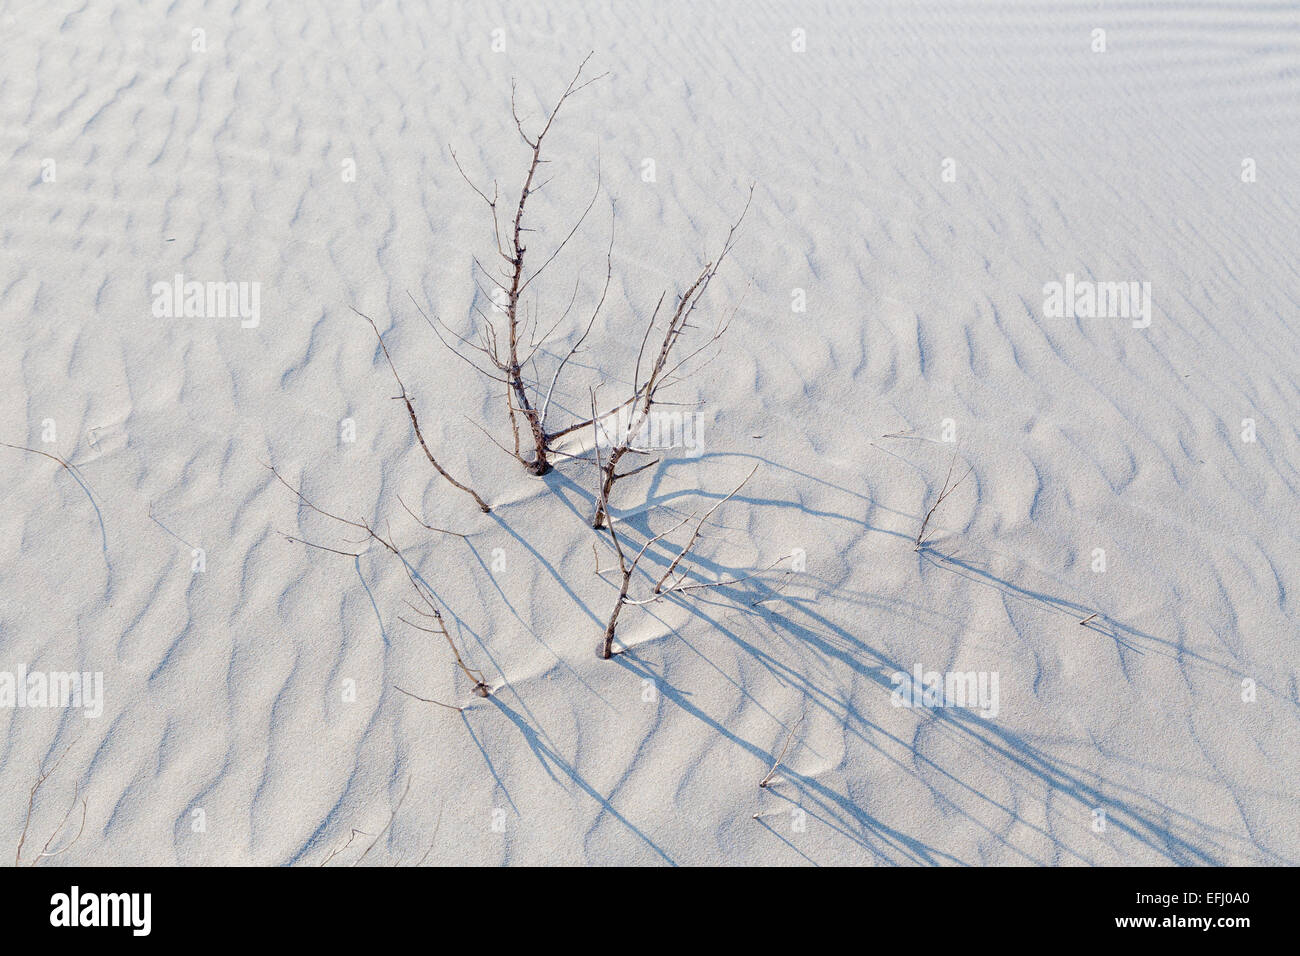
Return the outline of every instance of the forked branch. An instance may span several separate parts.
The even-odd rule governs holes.
[[[627,454],[649,454],[646,450],[634,447],[639,435],[650,422],[662,390],[682,380],[681,369],[718,341],[728,328],[729,318],[720,319],[707,340],[684,355],[678,355],[678,346],[695,310],[731,249],[752,201],[753,188],[751,184],[744,208],[731,226],[718,256],[712,262],[706,263],[691,285],[679,296],[664,328],[658,350],[642,381],[642,369],[646,348],[656,327],[664,305],[665,295],[661,295],[649,319],[637,357],[633,378],[632,395],[617,407],[620,413],[607,457],[599,466],[597,504],[592,527],[602,528],[606,520],[608,500],[618,480],[632,475],[655,463],[651,462],[622,473],[618,471],[619,464]],[[630,406],[632,413],[624,418],[620,410]],[[596,431],[597,444],[601,439],[601,430]]]
[[[51,850],[56,841],[67,826],[76,808],[79,795],[79,782],[77,782],[68,808],[58,825],[47,839],[39,852],[26,863],[29,867],[35,866],[43,859],[51,858],[66,852],[78,841],[84,832],[87,810],[87,803],[85,799],[81,800],[82,814],[76,834],[59,849]],[[39,774],[29,793],[29,800],[23,827],[17,847],[15,858],[15,867],[23,865],[23,851],[32,821],[37,794],[45,782],[56,770],[73,746],[69,745],[47,770]]]
[[[511,113],[520,137],[532,153],[511,224],[503,237],[498,207],[499,193],[494,182],[492,198],[470,180],[453,150],[451,155],[462,177],[489,208],[498,255],[505,265],[504,274],[498,278],[478,265],[479,271],[491,277],[502,293],[496,307],[504,314],[504,328],[500,335],[493,320],[479,311],[486,327],[476,343],[455,334],[461,345],[478,353],[490,368],[448,344],[439,331],[439,339],[486,377],[506,384],[506,410],[515,438],[515,457],[531,472],[540,476],[551,470],[551,437],[547,433],[544,410],[533,397],[537,386],[524,378],[524,370],[541,343],[534,343],[530,355],[523,355],[525,318],[520,305],[523,293],[555,260],[584,223],[599,194],[601,186],[598,164],[596,185],[589,203],[557,248],[530,274],[526,273],[527,252],[525,214],[530,196],[545,186],[545,182],[534,185],[541,165],[543,141],[568,98],[608,74],[582,79],[590,54],[586,55],[539,132],[531,136],[525,130],[516,105],[512,81]],[[520,418],[532,445],[531,457],[520,451]],[[604,300],[604,292],[587,327],[588,332]],[[543,405],[548,404],[555,385],[554,379]],[[555,377],[562,371],[566,360],[561,362]]]
[[[969,466],[966,472],[956,482],[952,482],[952,474],[956,458],[954,454],[940,492],[932,505],[925,515],[917,536],[914,542],[914,550],[919,551],[924,548],[933,534],[932,530],[928,536],[927,531],[932,517],[940,506],[965,480],[973,472],[973,466]]]
[[[409,608],[422,619],[424,623],[417,623],[399,616],[399,620],[422,632],[441,636],[446,640],[458,668],[472,682],[474,693],[481,697],[489,697],[490,689],[482,672],[470,667],[466,662],[447,628],[439,606],[430,588],[414,570],[389,533],[387,537],[376,532],[368,522],[348,519],[318,506],[285,479],[274,466],[266,465],[273,475],[313,512],[363,532],[367,539],[373,540],[401,561],[405,574],[419,599],[419,605],[406,601]],[[282,533],[287,540],[318,550],[347,557],[358,558],[365,552],[345,551]],[[442,706],[458,710],[462,708],[429,700]],[[417,696],[399,688],[395,688],[409,696]]]
[[[716,581],[698,581],[692,584],[686,584],[690,572],[683,571],[676,581],[666,584],[668,578],[691,552],[700,538],[700,531],[706,519],[738,492],[753,474],[754,470],[732,491],[711,508],[701,517],[695,513],[689,514],[669,528],[647,539],[637,552],[629,557],[617,528],[617,519],[610,515],[606,526],[616,557],[619,576],[619,593],[610,614],[600,647],[600,657],[609,660],[613,653],[613,643],[621,610],[626,605],[646,605],[666,598],[672,595],[728,586],[747,580],[775,566],[779,561],[751,575]],[[667,572],[657,580],[646,597],[640,600],[629,597],[633,578],[643,558],[656,544],[697,518],[698,522],[693,533],[671,562]],[[601,465],[599,444],[596,449],[597,465]],[[596,554],[596,571],[600,576],[599,558]],[[601,503],[607,510],[608,502],[602,498]],[[592,406],[594,410],[595,402],[593,393]]]

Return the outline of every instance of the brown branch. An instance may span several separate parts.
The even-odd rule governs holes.
[[[284,479],[273,466],[266,465],[280,482],[292,491],[310,509],[321,515],[362,531],[370,538],[376,541],[400,560],[409,581],[424,605],[425,611],[408,603],[416,613],[434,623],[434,627],[423,627],[400,617],[402,622],[422,631],[443,636],[451,650],[457,666],[474,684],[474,692],[481,697],[489,697],[490,691],[483,674],[467,665],[446,626],[433,594],[415,573],[407,559],[391,538],[391,528],[388,539],[380,535],[367,523],[347,519],[317,506]],[[286,535],[287,540],[331,553],[354,558],[360,557],[360,553],[342,551]]]
[[[552,397],[560,377],[566,365],[579,350],[590,332],[604,304],[612,278],[612,253],[614,238],[615,207],[611,201],[611,221],[610,238],[607,250],[607,271],[601,295],[584,330],[557,366],[543,402],[540,415],[544,426],[546,421]],[[548,443],[570,431],[584,427],[585,423],[580,423],[572,428],[559,432],[547,434]]]
[[[716,504],[701,518],[689,540],[669,566],[669,570],[655,584],[648,597],[637,601],[629,597],[632,580],[641,561],[653,546],[695,518],[696,514],[690,514],[668,529],[647,539],[636,554],[629,560],[616,528],[617,522],[611,515],[605,526],[615,551],[621,577],[618,595],[609,617],[600,647],[600,656],[607,660],[612,657],[614,639],[620,612],[625,605],[640,606],[664,599],[671,593],[708,587],[720,587],[737,581],[709,582],[683,587],[681,579],[665,589],[662,584],[698,541],[703,523],[720,505],[734,496],[753,474],[752,469],[750,475],[732,492]],[[600,496],[598,506],[607,513],[608,503],[603,487],[597,492]],[[598,468],[606,467],[601,458],[599,441],[597,436],[595,455]],[[601,575],[598,553],[593,542],[593,553],[597,575]],[[591,400],[593,415],[595,407],[595,393],[592,389]]]
[[[460,670],[474,683],[474,693],[480,697],[488,697],[491,691],[481,671],[469,667],[464,660],[451,635],[428,587],[419,580],[408,565],[406,566],[407,577],[428,610],[423,611],[410,605],[417,613],[433,622],[434,627],[426,628],[399,617],[399,619],[416,629],[427,633],[440,634],[446,641]]]
[[[592,209],[599,194],[601,186],[601,173],[598,155],[597,162],[596,183],[591,200],[569,232],[543,264],[524,281],[520,288],[521,293],[556,259],[576,233]]]
[[[521,359],[520,350],[521,333],[528,324],[527,315],[521,316],[520,299],[527,287],[544,272],[563,250],[585,221],[601,190],[599,163],[595,189],[591,200],[573,227],[548,258],[525,278],[526,245],[523,234],[534,231],[524,225],[528,196],[544,187],[549,180],[534,186],[540,166],[546,161],[542,159],[543,142],[561,108],[569,97],[608,73],[580,82],[590,54],[583,60],[561,96],[549,113],[541,130],[532,138],[526,133],[518,111],[513,80],[511,95],[511,112],[519,135],[531,150],[532,155],[515,210],[511,232],[503,244],[497,211],[498,192],[491,199],[468,178],[453,151],[452,156],[461,175],[491,211],[499,255],[508,264],[506,298],[502,310],[506,313],[504,349],[499,349],[494,325],[485,319],[488,330],[479,349],[500,374],[507,387],[507,411],[516,444],[515,456],[532,474],[543,475],[550,471],[550,438],[545,427],[543,412],[533,402],[522,372],[533,356]],[[523,419],[531,436],[532,452],[528,458],[519,449],[519,418]],[[496,376],[479,367],[480,372],[495,380]],[[533,341],[531,347],[534,355],[540,343]],[[537,329],[537,314],[534,310],[533,327]]]
[[[400,393],[397,398],[403,401],[408,412],[411,423],[420,446],[429,462],[442,477],[455,487],[473,498],[483,513],[490,513],[490,507],[474,490],[456,480],[433,456],[424,438],[416,412],[379,331],[373,319],[353,308],[352,310],[367,321],[374,331],[392,373],[399,387]]]
[[[76,835],[60,850],[49,852],[49,848],[62,832],[76,806],[79,793],[79,781],[74,786],[74,792],[69,806],[58,826],[52,833],[43,846],[41,851],[27,864],[34,867],[42,859],[56,856],[66,851],[79,840],[84,831],[87,808],[86,800],[82,800],[83,811],[80,827]],[[22,853],[32,821],[37,793],[49,777],[54,773],[75,744],[75,740],[55,760],[48,770],[39,773],[37,778],[29,793],[29,800],[23,827],[16,850],[15,867],[22,866]],[[46,457],[55,457],[47,454]]]
[[[801,717],[790,730],[780,753],[766,776],[758,783],[760,788],[766,789],[785,755],[795,732],[802,723],[804,719]]]
[[[361,552],[349,552],[327,547],[313,542],[302,539],[296,538],[283,532],[279,532],[285,539],[291,543],[298,543],[316,549],[336,554],[355,558],[360,557]]]
[[[646,347],[664,304],[664,295],[659,299],[649,321],[639,349],[633,376],[633,391],[634,411],[624,432],[613,446],[600,472],[598,500],[592,526],[599,530],[607,519],[607,503],[617,481],[637,470],[621,475],[616,470],[620,460],[632,447],[632,443],[642,424],[650,422],[660,389],[670,384],[683,364],[718,340],[728,327],[728,322],[720,323],[708,341],[680,361],[674,361],[674,351],[690,324],[689,320],[735,242],[735,237],[744,220],[750,206],[754,188],[751,184],[743,210],[729,229],[721,251],[715,260],[705,264],[691,285],[679,297],[665,328],[661,344],[643,385],[640,380]]]
[[[402,688],[394,684],[394,689],[405,695],[426,703],[434,704],[441,707],[459,712],[463,712],[463,707],[444,703],[433,699],[421,697]]]
[[[926,531],[932,517],[946,498],[960,486],[973,471],[973,465],[969,467],[960,480],[950,485],[953,467],[956,459],[956,453],[954,453],[940,493],[934,503],[926,514],[914,543],[914,550],[920,551],[930,539],[926,535]]]
[[[468,537],[466,534],[432,526],[420,519],[408,505],[404,501],[399,494],[397,497],[401,505],[414,520],[422,526],[431,531],[454,536],[464,539]]]
[[[437,838],[440,828],[443,811],[445,807],[445,798],[444,802],[440,805],[438,815],[435,824],[433,838],[428,849],[417,863],[417,867],[423,864],[436,846],[437,842]]]
[[[676,569],[679,563],[692,548],[699,537],[703,526],[707,520],[721,505],[726,503],[740,491],[757,470],[758,466],[757,463],[742,482],[731,492],[712,506],[700,519],[693,533],[687,543],[669,565],[652,590],[656,594],[662,593],[664,583]]]
[[[351,866],[359,865],[365,857],[391,827],[409,791],[411,784],[411,779],[409,776],[406,785],[401,797],[391,813],[389,821],[363,853]]]
[[[107,542],[106,531],[100,510],[91,489],[85,479],[83,474],[78,466],[57,455],[34,448],[0,441],[0,446],[22,451],[42,456],[54,461],[67,471],[82,488],[95,511],[101,531],[101,537],[105,551],[105,560],[107,564]]]
[[[364,836],[368,836],[372,834],[353,828],[346,843],[332,851],[318,866],[323,867],[329,863],[332,859],[344,850],[346,850],[359,835]]]
[[[271,464],[263,463],[264,467],[268,468],[277,480],[292,492],[303,504],[316,513],[365,532],[368,537],[376,541],[392,553],[401,556],[395,544],[376,533],[368,523],[350,520],[320,508],[305,496],[300,489],[294,487]],[[335,550],[284,535],[290,540],[328,551]],[[355,557],[360,555],[347,552],[335,551],[335,553],[344,554]]]

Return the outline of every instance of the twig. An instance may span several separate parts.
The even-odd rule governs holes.
[[[803,721],[801,717],[790,730],[780,753],[766,776],[758,784],[759,788],[763,789],[767,788],[782,760],[783,760],[794,734]]]
[[[54,773],[75,744],[74,740],[55,760],[48,770],[39,773],[37,778],[29,793],[29,800],[22,831],[17,845],[15,857],[15,868],[22,865],[22,854],[33,817],[36,795],[48,778]],[[40,851],[27,865],[34,866],[42,859],[56,856],[66,851],[79,840],[84,830],[87,807],[86,800],[82,800],[83,811],[80,829],[68,844],[60,850],[50,853],[49,849],[66,825],[76,805],[79,792],[79,781],[75,785],[72,800],[59,825],[53,832]]]
[[[411,779],[408,775],[406,786],[401,797],[391,813],[389,821],[363,853],[351,866],[357,866],[373,848],[391,827],[409,791],[411,784]]]
[[[961,485],[973,470],[973,465],[968,467],[967,471],[955,484],[949,485],[957,454],[954,453],[942,488],[934,503],[926,514],[914,543],[917,551],[921,550],[928,540],[926,533],[930,520],[944,500]]]
[[[507,412],[515,438],[515,456],[532,474],[543,475],[550,471],[551,437],[547,433],[543,410],[549,402],[549,392],[540,409],[529,394],[533,386],[524,379],[523,370],[533,356],[520,357],[521,333],[527,324],[527,317],[521,315],[520,300],[527,287],[554,262],[585,221],[601,190],[601,180],[598,160],[596,183],[591,200],[570,230],[547,259],[529,275],[524,274],[527,248],[523,235],[534,230],[524,225],[528,197],[543,188],[549,180],[533,186],[541,165],[543,141],[568,98],[608,74],[603,74],[580,82],[591,52],[583,60],[538,133],[531,137],[525,132],[515,101],[515,87],[512,81],[511,111],[519,135],[533,153],[520,191],[511,229],[504,242],[497,212],[498,194],[495,185],[492,199],[471,181],[452,150],[452,157],[461,175],[491,211],[498,254],[507,266],[505,278],[507,283],[500,286],[506,295],[499,308],[505,313],[505,342],[498,342],[496,325],[480,312],[486,327],[480,334],[481,342],[475,345],[459,336],[461,342],[482,354],[497,374],[462,356],[487,378],[506,383]],[[532,457],[527,459],[519,449],[519,417],[523,420],[531,437]],[[589,330],[605,299],[603,293],[588,325]],[[541,344],[533,341],[533,355]],[[560,363],[556,378],[566,361]]]
[[[621,577],[618,596],[610,614],[600,648],[600,657],[610,659],[613,652],[613,642],[620,613],[625,605],[641,606],[665,599],[671,594],[692,590],[725,586],[749,578],[684,585],[686,573],[670,586],[663,587],[664,581],[692,549],[699,538],[702,524],[720,505],[734,496],[753,474],[752,469],[750,474],[728,495],[712,507],[700,520],[687,544],[681,549],[663,577],[658,580],[648,597],[638,600],[629,597],[632,579],[641,560],[655,544],[697,517],[696,513],[690,514],[668,529],[647,539],[636,554],[629,560],[616,528],[617,520],[611,516],[605,523],[616,556]],[[607,511],[608,503],[603,486],[598,491],[600,507]],[[595,453],[598,467],[604,467],[597,440]],[[600,576],[599,557],[593,542],[593,555],[596,561],[596,573]],[[591,394],[591,407],[595,408],[594,389]]]
[[[728,501],[740,491],[757,470],[758,466],[757,463],[742,482],[731,492],[716,503],[701,518],[687,543],[669,565],[654,586],[653,593],[658,594],[662,592],[664,583],[675,571],[679,563],[691,549],[700,535],[703,525],[720,506]]]
[[[646,348],[663,307],[665,295],[661,295],[646,327],[634,369],[632,397],[618,408],[633,404],[633,412],[612,446],[603,466],[599,470],[599,489],[597,505],[592,524],[597,530],[604,525],[607,515],[607,503],[616,481],[640,470],[619,474],[616,469],[624,455],[635,450],[632,445],[642,426],[650,420],[659,397],[659,391],[681,380],[677,373],[688,362],[718,341],[729,326],[727,320],[719,322],[708,340],[679,360],[675,356],[675,350],[685,331],[691,327],[689,320],[729,252],[751,204],[754,188],[751,184],[744,208],[730,228],[720,253],[713,261],[706,263],[691,285],[680,295],[664,330],[661,344],[644,383],[641,382],[641,368]]]
[[[441,821],[445,804],[445,797],[443,803],[440,805],[438,815],[435,824],[434,834],[429,847],[422,858],[417,862],[416,866],[422,866],[437,844],[437,837],[440,830]]]
[[[348,848],[358,835],[367,836],[372,835],[367,832],[352,828],[350,835],[346,843],[332,851],[318,866],[323,867],[327,864],[336,856]]]
[[[413,519],[419,524],[429,530],[462,538],[467,539],[468,535],[458,532],[432,526],[420,519],[408,505],[404,501],[399,494],[397,497],[402,506]]]
[[[400,393],[396,398],[404,402],[418,442],[427,459],[437,472],[452,485],[472,497],[483,513],[490,513],[490,507],[474,490],[456,480],[433,456],[425,440],[413,405],[374,320],[354,308],[351,310],[367,321],[373,329],[394,377],[399,387]]]
[[[405,690],[397,685],[391,685],[399,692],[422,702],[433,704],[442,707],[459,712],[463,712],[464,708],[459,706],[444,703],[433,699],[425,698]]]
[[[60,456],[31,447],[4,442],[0,442],[0,446],[42,456],[54,461],[64,468],[83,489],[95,510],[101,531],[101,538],[105,551],[105,559],[107,564],[107,537],[102,515],[93,493],[79,467]]]
[[[483,674],[467,665],[449,632],[431,590],[416,575],[411,565],[391,537],[391,528],[388,539],[379,534],[366,522],[347,519],[319,507],[281,476],[274,466],[264,464],[277,479],[297,496],[300,501],[314,512],[364,532],[400,560],[408,579],[424,606],[424,610],[407,602],[414,612],[430,622],[430,627],[421,626],[399,616],[399,620],[420,631],[443,636],[449,645],[457,665],[474,684],[474,692],[481,697],[489,697],[490,691]],[[361,554],[332,548],[285,534],[289,541],[343,556],[358,558]]]

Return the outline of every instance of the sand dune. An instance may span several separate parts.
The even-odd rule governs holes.
[[[17,845],[33,784],[47,768],[30,823],[38,845],[84,800],[85,830],[53,863],[253,864],[1200,864],[1300,862],[1297,658],[1300,282],[1295,255],[1300,169],[1300,32],[1290,5],[975,2],[634,4],[50,3],[1,9],[0,440],[67,459],[0,447],[0,669],[102,673],[102,716],[67,707],[0,707],[0,847]],[[717,359],[677,394],[701,405],[706,445],[619,484],[613,510],[635,545],[754,477],[710,519],[698,573],[743,576],[795,552],[802,557],[738,585],[623,611],[615,659],[595,655],[616,591],[593,567],[594,474],[579,462],[533,478],[488,440],[510,441],[500,392],[442,348],[418,308],[467,333],[485,301],[471,257],[492,255],[490,220],[451,162],[514,199],[529,161],[508,109],[512,76],[526,122],[544,115],[585,53],[604,78],[567,103],[547,141],[554,179],[529,208],[539,250],[563,238],[601,176],[603,196],[538,290],[544,315],[597,300],[615,201],[611,297],[555,403],[561,419],[582,418],[594,383],[624,389],[657,296],[682,292],[757,186],[738,244],[707,295],[707,321],[737,309]],[[387,529],[433,590],[462,649],[494,689],[478,699],[442,644],[400,622],[411,587],[400,561],[301,505],[264,464],[335,512]],[[153,287],[183,280],[258,284],[258,316],[158,317]],[[998,708],[895,706],[899,679],[922,672],[997,674]],[[1044,286],[1149,282],[1150,316],[1046,316]],[[495,505],[486,516],[428,467],[371,330],[351,309],[375,317],[441,463]],[[951,465],[970,475],[934,516],[927,549],[913,540]],[[285,535],[366,553],[355,560],[290,542]],[[456,714],[396,689],[465,706]]]

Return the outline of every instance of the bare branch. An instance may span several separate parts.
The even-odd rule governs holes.
[[[802,723],[804,719],[802,717],[791,728],[780,753],[776,759],[771,769],[758,786],[763,789],[767,788],[777,769],[784,757],[795,732]]]
[[[926,534],[931,518],[946,498],[958,488],[973,471],[973,465],[968,467],[967,471],[956,483],[950,484],[953,468],[956,458],[955,451],[941,490],[934,503],[926,514],[914,543],[914,550],[920,551],[926,544],[930,538]]]
[[[472,497],[484,514],[491,511],[490,506],[472,489],[456,480],[433,456],[424,438],[415,410],[397,371],[386,346],[373,319],[353,308],[352,310],[367,321],[373,329],[400,391],[398,398],[404,402],[418,442],[427,459],[439,474],[452,485]]]
[[[596,185],[590,201],[570,231],[543,264],[525,280],[520,288],[521,293],[552,263],[569,242],[585,220],[599,195],[601,184],[601,174],[598,156],[597,167]]]
[[[392,812],[388,822],[367,848],[361,855],[351,866],[358,865],[391,827],[409,791],[411,783],[411,779],[409,776],[402,795]]]
[[[712,506],[700,519],[693,533],[687,543],[669,565],[663,574],[656,583],[653,590],[656,595],[662,592],[664,583],[673,573],[680,562],[692,548],[699,537],[704,524],[721,505],[726,503],[740,491],[757,470],[758,466],[757,463],[742,482],[731,492]]]
[[[534,358],[544,339],[530,338],[530,354],[521,358],[519,342],[531,323],[534,333],[539,326],[539,310],[534,307],[531,318],[520,307],[520,300],[526,290],[557,258],[585,221],[601,190],[599,156],[595,189],[589,203],[570,231],[546,260],[529,275],[525,275],[526,244],[523,236],[533,230],[523,222],[529,196],[544,187],[550,180],[535,185],[540,167],[546,162],[541,155],[543,141],[568,97],[608,74],[581,81],[590,53],[583,60],[538,133],[530,137],[525,130],[518,109],[516,84],[512,81],[511,112],[517,131],[532,153],[526,176],[515,209],[511,234],[502,242],[497,214],[497,192],[490,201],[484,192],[471,182],[453,153],[453,158],[462,176],[492,211],[499,255],[511,266],[504,277],[505,301],[501,308],[505,315],[504,341],[499,344],[492,323],[483,317],[488,327],[478,348],[501,374],[500,379],[450,346],[435,326],[435,331],[446,346],[491,380],[505,382],[507,389],[507,411],[516,445],[513,455],[533,474],[542,475],[550,471],[551,441],[544,424],[544,415],[530,394],[538,388],[524,379],[523,370]],[[526,457],[520,450],[520,418],[527,426],[532,446],[531,457]]]
[[[569,361],[578,351],[589,334],[604,304],[612,278],[612,254],[614,239],[615,206],[611,200],[611,219],[610,238],[607,250],[607,273],[600,297],[584,330],[558,365],[544,399],[540,414],[543,424],[545,424],[554,390],[562,372]],[[548,433],[548,442],[566,433],[562,431],[557,433]],[[579,424],[574,430],[583,426]]]
[[[390,528],[388,538],[381,536],[366,523],[348,520],[316,506],[280,476],[272,466],[267,465],[274,475],[305,504],[314,511],[348,526],[364,531],[368,537],[374,539],[400,560],[410,583],[424,606],[423,610],[407,603],[418,613],[435,624],[430,628],[422,627],[404,619],[398,619],[419,630],[442,636],[449,645],[457,666],[474,683],[474,691],[478,696],[487,697],[491,692],[483,674],[467,665],[447,628],[434,596],[428,586],[417,575],[409,562],[392,539]],[[354,558],[359,557],[359,553],[345,552],[285,535],[291,541],[304,544],[320,550]]]
[[[610,615],[601,644],[600,657],[610,659],[619,615],[624,605],[643,606],[667,598],[670,594],[729,585],[752,578],[776,565],[781,559],[766,568],[745,577],[728,580],[684,585],[685,574],[677,581],[665,588],[664,583],[698,541],[703,524],[722,504],[734,497],[754,473],[756,466],[742,482],[728,495],[714,504],[698,521],[692,535],[645,598],[635,599],[629,597],[632,579],[642,559],[654,545],[699,516],[695,513],[689,514],[668,529],[647,539],[632,559],[628,560],[616,527],[617,521],[610,515],[605,525],[614,548],[621,577],[618,596]],[[598,492],[599,497],[598,506],[602,511],[608,512],[608,502],[603,484]],[[601,458],[599,436],[597,435],[595,456],[598,469],[605,469],[609,465]],[[598,553],[593,542],[593,554],[596,560],[596,574],[601,575]],[[595,406],[594,389],[591,394],[593,414]]]
[[[451,535],[465,539],[468,537],[466,534],[435,527],[428,524],[418,517],[414,512],[404,501],[399,494],[397,497],[402,506],[413,519],[427,529],[436,532]]]
[[[29,801],[15,856],[15,867],[23,865],[22,854],[32,821],[37,793],[48,779],[57,769],[76,743],[74,740],[55,760],[48,770],[39,773],[36,780],[29,792]],[[77,834],[60,850],[50,852],[50,847],[54,842],[67,824],[76,805],[79,794],[79,781],[74,786],[73,796],[67,811],[38,854],[27,864],[34,867],[42,859],[58,855],[70,849],[79,839],[84,831],[86,812],[86,800],[82,801],[83,810],[81,824]],[[46,457],[55,457],[47,454]]]
[[[397,685],[393,685],[394,689],[405,695],[413,698],[419,701],[432,704],[459,712],[463,712],[464,708],[459,706],[448,704],[432,699],[422,697],[405,690]]]

